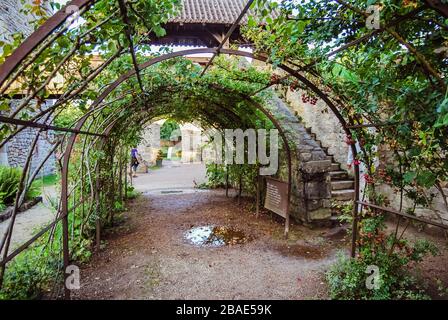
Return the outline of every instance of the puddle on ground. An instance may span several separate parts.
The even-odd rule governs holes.
[[[174,194],[183,193],[183,191],[181,190],[168,190],[166,191],[161,191],[161,194]]]
[[[226,226],[201,226],[199,227],[195,227],[186,232],[185,237],[187,241],[196,246],[205,247],[219,247],[229,245],[243,244],[254,239],[252,236],[248,236],[241,230]]]

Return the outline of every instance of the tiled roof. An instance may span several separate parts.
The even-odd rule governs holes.
[[[169,20],[169,22],[176,23],[198,23],[221,24],[233,24],[247,3],[247,0],[182,0],[182,9],[178,15]],[[250,10],[242,20],[240,24],[245,24],[247,21],[247,15],[250,15]]]

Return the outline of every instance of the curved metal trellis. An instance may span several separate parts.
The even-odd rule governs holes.
[[[138,66],[121,76],[113,83],[106,88],[92,105],[88,113],[79,120],[74,129],[66,130],[73,133],[68,140],[64,155],[62,170],[61,203],[61,211],[59,217],[48,227],[38,234],[41,234],[62,220],[63,236],[64,267],[69,265],[69,248],[68,217],[69,213],[68,200],[69,195],[68,184],[68,177],[70,157],[77,135],[83,133],[81,129],[91,114],[97,111],[105,98],[124,81],[133,76],[139,76],[139,71],[157,63],[173,58],[198,53],[211,53],[214,57],[219,54],[226,54],[246,57],[269,63],[268,58],[237,50],[223,49],[223,42],[219,47],[211,49],[196,49],[167,54],[150,60]],[[0,66],[0,88],[21,62],[44,40],[66,20],[70,15],[66,8],[74,5],[82,8],[96,1],[90,0],[74,0],[48,20],[8,57],[4,64]],[[349,135],[350,131],[347,127],[347,122],[329,97],[315,85],[301,74],[282,63],[279,67],[300,81],[320,98],[325,101],[339,121],[344,131]],[[274,124],[281,134],[287,152],[288,162],[288,197],[290,197],[292,176],[291,165],[291,153],[287,139],[281,127],[273,115],[260,105],[255,103],[250,97],[244,98],[267,116]],[[355,191],[354,202],[359,201],[359,167],[355,164]],[[8,256],[6,247],[4,259],[0,262],[3,274],[5,264],[14,257]],[[22,128],[34,125],[34,123],[26,123],[13,119],[8,119],[17,125],[22,125]],[[356,230],[357,216],[357,207],[355,204],[353,212],[354,220],[353,230]],[[104,68],[115,57],[113,57],[92,74],[103,72]],[[352,256],[355,252],[356,232],[353,232],[352,249]],[[112,129],[114,122],[112,122],[105,131],[107,136]],[[239,20],[244,15],[249,6],[248,4],[238,18]],[[228,34],[234,31],[237,20],[230,30]],[[32,243],[31,239],[22,248],[24,249]],[[356,155],[356,148],[352,145],[352,153]],[[12,234],[7,233],[8,243]],[[76,91],[84,90],[86,84]],[[122,54],[123,50],[118,50],[118,55]],[[44,129],[56,129],[48,126]],[[66,289],[66,297],[70,295]],[[14,255],[19,253],[15,250]]]
[[[214,57],[219,54],[242,56],[265,62],[268,62],[266,58],[242,51],[226,49],[221,45],[217,48],[195,49],[168,54],[154,58],[138,66],[121,76],[104,90],[91,106],[89,112],[78,121],[74,129],[65,130],[72,133],[65,148],[62,169],[61,202],[61,212],[57,219],[49,226],[40,232],[40,236],[60,221],[62,221],[63,233],[63,253],[64,267],[68,266],[70,257],[69,252],[69,246],[68,217],[69,213],[68,200],[69,195],[68,184],[68,177],[70,156],[78,134],[87,133],[81,130],[88,118],[102,107],[101,103],[124,81],[139,74],[138,72],[154,64],[173,58],[198,53],[212,53]],[[0,68],[0,86],[4,83],[21,62],[46,38],[70,16],[64,8],[53,16],[24,42],[5,62]],[[296,78],[325,101],[341,123],[344,130],[349,134],[346,121],[328,96],[310,81],[296,71],[285,65],[280,65],[279,67]],[[256,103],[249,97],[244,98],[268,117],[279,131],[283,139],[287,154],[288,162],[288,197],[290,197],[292,176],[291,165],[291,153],[287,139],[280,125],[273,115],[260,105]],[[355,165],[355,201],[359,200],[359,168]],[[81,8],[94,2],[93,0],[75,0],[67,5],[75,5]],[[6,263],[19,253],[16,249],[13,255],[7,256],[7,247],[1,265],[3,270]],[[19,122],[14,119],[10,119],[13,123],[24,127],[33,126],[33,122]],[[116,122],[116,120],[109,125],[104,134],[108,135]],[[36,236],[20,248],[24,249],[32,243]],[[357,221],[357,206],[354,206],[354,221]],[[352,152],[356,153],[356,149],[352,146]],[[44,129],[57,129],[48,126]],[[69,293],[66,289],[66,297],[69,298]],[[356,239],[356,232],[354,235],[353,245]],[[99,68],[98,73],[104,69]],[[12,236],[8,233],[8,239]],[[244,9],[247,11],[248,6]]]
[[[182,56],[194,54],[217,53],[216,49],[203,48],[199,49],[194,49],[175,52],[163,55],[149,60],[141,64],[136,68],[121,76],[103,91],[97,99],[93,102],[91,107],[94,109],[99,105],[123,82],[136,75],[136,69],[141,71],[151,66],[166,60]],[[300,81],[322,99],[330,108],[340,123],[346,134],[350,136],[350,131],[347,122],[337,108],[326,94],[310,81],[303,76],[284,64],[277,66]],[[279,131],[281,135],[285,145],[288,161],[288,207],[290,201],[292,174],[292,167],[291,153],[287,139],[280,125],[273,115],[260,105],[256,103],[254,106],[266,115],[274,124]],[[61,196],[62,201],[67,202],[68,166],[70,159],[70,155],[76,140],[77,133],[73,133],[68,142],[64,158],[62,181],[63,186]],[[226,49],[221,49],[220,53],[224,54],[248,57],[263,62],[267,62],[267,58],[243,51]],[[354,204],[359,201],[360,180],[359,164],[354,164],[355,180]],[[353,205],[353,230],[357,230],[358,214],[358,205]],[[356,249],[356,232],[353,232],[352,243],[352,255],[354,256]],[[74,129],[80,130],[88,117],[84,117],[78,123]],[[351,144],[351,150],[354,158],[357,153],[356,146]],[[69,209],[67,204],[63,207],[63,211]],[[289,215],[287,215],[287,226],[289,223]],[[251,101],[254,100],[247,98]]]
[[[0,118],[0,122],[15,124],[21,127],[11,134],[10,138],[27,127],[35,127],[40,129],[36,136],[43,130],[60,130],[70,134],[64,153],[62,171],[61,212],[55,221],[8,256],[8,249],[11,233],[7,233],[6,238],[0,243],[0,253],[6,241],[6,246],[3,258],[0,264],[2,270],[0,277],[3,273],[5,265],[19,253],[24,250],[34,241],[62,220],[63,228],[64,265],[68,266],[69,260],[68,216],[70,212],[68,205],[68,198],[70,194],[68,187],[68,178],[70,157],[77,137],[82,134],[96,135],[95,139],[102,137],[103,141],[109,136],[118,120],[118,118],[112,121],[102,133],[89,132],[81,130],[90,117],[101,110],[108,104],[102,103],[121,83],[134,76],[138,77],[140,87],[143,89],[139,74],[140,71],[158,63],[172,58],[201,53],[210,53],[214,57],[219,54],[224,54],[251,58],[262,62],[269,63],[268,58],[243,51],[226,49],[223,48],[223,42],[216,48],[205,48],[186,50],[168,54],[151,59],[139,65],[136,64],[135,54],[131,48],[131,52],[135,68],[122,75],[106,88],[92,104],[88,112],[80,118],[74,128],[58,128],[45,123],[35,122],[41,117],[53,111],[51,109],[36,116],[30,121],[15,119],[14,115]],[[0,89],[6,82],[18,68],[43,41],[54,41],[61,30],[53,38],[49,38],[74,12],[67,10],[71,6],[75,6],[80,9],[86,9],[98,0],[73,0],[51,17],[20,45],[5,61],[0,67]],[[297,71],[285,64],[277,66],[294,77],[325,102],[338,120],[345,133],[349,136],[355,125],[351,119],[345,119],[329,95],[300,73],[301,70],[306,71],[310,66],[306,66]],[[288,196],[290,196],[291,180],[291,153],[287,139],[279,123],[269,111],[249,97],[240,97],[245,100],[268,117],[279,131],[284,142],[288,158]],[[360,187],[359,164],[354,163],[355,187],[353,213],[352,257],[355,255],[356,245],[358,214],[359,193]],[[110,63],[117,57],[125,52],[120,48],[117,53],[96,70],[86,83],[78,90],[68,95],[74,97],[85,89],[86,85]],[[425,0],[425,5],[448,17],[448,6],[437,0]],[[15,206],[14,217],[17,211],[20,197],[26,188],[23,184],[34,147],[31,147]],[[337,51],[339,52],[368,39],[376,33],[387,30],[388,25],[381,30],[373,32],[350,43]],[[419,8],[406,16],[400,17],[394,23],[410,18],[423,8]],[[351,151],[355,157],[357,153],[356,146],[351,144]],[[248,4],[238,18],[245,14],[252,0]],[[230,29],[228,34],[234,31],[238,19]],[[35,60],[31,59],[25,63],[29,66]],[[212,58],[203,71],[203,74],[212,62]],[[336,0],[340,3],[346,5],[344,1]],[[36,171],[30,176],[35,178]],[[11,232],[14,221],[12,219]],[[125,3],[120,0],[120,5]],[[126,17],[123,17],[126,24]],[[42,48],[37,50],[42,52]],[[57,105],[62,105],[63,101]]]

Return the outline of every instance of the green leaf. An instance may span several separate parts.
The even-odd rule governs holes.
[[[403,176],[404,181],[409,184],[413,182],[417,175],[415,172],[406,172]]]
[[[5,111],[10,110],[10,106],[8,102],[6,101],[1,101],[0,106],[0,111]]]
[[[163,28],[159,25],[155,26],[154,25],[154,29],[153,27],[155,33],[157,37],[162,37],[166,35],[166,32],[164,28]]]
[[[423,171],[418,174],[416,180],[418,184],[424,187],[426,187],[428,188],[434,185],[437,179],[437,178],[432,172],[428,171]]]

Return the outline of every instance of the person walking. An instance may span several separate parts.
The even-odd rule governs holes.
[[[138,152],[137,147],[135,147],[131,149],[131,171],[135,172],[134,173],[133,177],[137,177],[136,172],[137,174],[137,169],[139,164],[138,157],[139,156]]]

